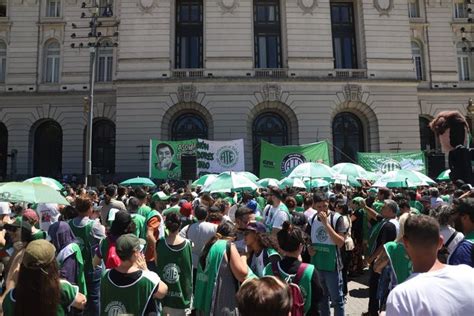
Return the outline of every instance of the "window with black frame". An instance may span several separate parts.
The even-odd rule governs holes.
[[[281,36],[280,13],[279,0],[254,0],[254,35],[255,57],[255,68],[282,68],[281,57]]]
[[[203,68],[203,5],[202,0],[178,0],[176,3],[176,30],[175,53],[175,68],[188,69],[199,68]]]
[[[171,127],[171,140],[175,141],[193,139],[197,138],[208,139],[208,128],[207,124],[203,118],[199,115],[195,113],[188,112],[180,115],[173,120]]]
[[[331,2],[331,13],[332,35],[333,45],[334,67],[337,69],[358,69],[357,58],[356,37],[355,33],[354,10],[353,2]]]
[[[357,116],[349,112],[341,112],[335,116],[332,126],[333,137],[334,159],[335,164],[343,162],[355,162],[357,158],[357,152],[364,151],[364,136],[362,123]]]

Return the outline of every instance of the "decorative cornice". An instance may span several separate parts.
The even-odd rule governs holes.
[[[221,9],[222,13],[231,13],[231,14],[238,8],[240,4],[240,0],[217,0],[217,3],[218,5]]]
[[[379,13],[380,16],[387,15],[385,16],[389,16],[390,11],[393,9],[394,5],[394,1],[392,0],[374,0],[373,3],[375,8]]]
[[[318,5],[317,0],[297,0],[297,4],[299,8],[303,11],[303,15],[306,14],[310,14],[312,15]]]

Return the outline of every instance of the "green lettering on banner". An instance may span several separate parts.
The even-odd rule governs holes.
[[[408,152],[388,153],[372,153],[358,152],[357,155],[358,163],[366,170],[380,174],[383,174],[390,171],[400,170],[402,169],[418,171],[424,174],[427,173],[425,161],[425,154],[421,151],[406,151]]]
[[[261,143],[260,166],[260,178],[275,178],[280,179],[287,176],[295,167],[301,163],[308,162],[321,162],[329,165],[329,147],[326,141],[308,144],[291,146],[277,146],[262,140]]]

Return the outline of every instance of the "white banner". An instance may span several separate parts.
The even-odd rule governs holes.
[[[212,173],[218,174],[225,171],[245,171],[244,146],[243,139],[224,141],[213,141],[202,139],[198,139],[196,150],[197,158],[197,172],[199,177],[205,174]]]

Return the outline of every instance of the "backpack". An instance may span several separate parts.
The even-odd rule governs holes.
[[[121,264],[121,260],[118,256],[116,252],[116,242],[110,242],[110,240],[108,240],[108,250],[103,259],[106,269],[112,269],[117,267]]]
[[[291,316],[301,316],[305,315],[304,310],[304,300],[301,289],[298,284],[301,279],[306,268],[309,265],[305,263],[301,263],[294,278],[290,279],[288,283],[287,281],[291,293],[292,299]],[[272,263],[271,265],[274,276],[281,277],[277,263]]]
[[[443,245],[438,251],[438,260],[441,262],[446,264],[448,260],[448,258],[450,254],[448,248],[448,247],[450,244],[454,239],[458,232],[456,231],[454,231],[450,237]]]

